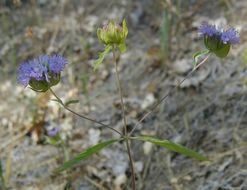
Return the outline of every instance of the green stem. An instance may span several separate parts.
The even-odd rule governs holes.
[[[68,147],[64,141],[62,140],[61,148],[62,148],[64,156],[64,162],[71,160],[70,159],[70,151]]]
[[[121,104],[123,118],[124,128],[124,134],[123,134],[125,138],[124,137],[126,144],[128,156],[130,161],[131,175],[132,181],[131,179],[132,186],[132,190],[136,190],[135,177],[135,173],[133,157],[132,157],[130,144],[128,136],[127,127],[127,121],[125,112],[125,108],[123,99],[123,95],[121,85],[118,69],[116,54],[116,47],[113,47],[113,57],[114,61],[115,69],[116,78],[119,92]]]
[[[107,128],[117,133],[122,136],[121,132],[120,132],[117,130],[111,127],[110,126],[103,123],[94,119],[88,117],[78,113],[71,109],[63,103],[63,102],[50,87],[49,89],[50,91],[61,105],[68,111],[82,118],[98,124],[99,125]]]
[[[3,188],[1,189],[6,190],[7,189],[5,184],[5,180],[3,175],[3,171],[1,161],[0,159],[0,189]]]
[[[190,71],[181,81],[164,96],[152,107],[150,111],[146,113],[143,117],[140,118],[133,128],[129,134],[130,137],[132,134],[141,123],[143,121],[151,114],[152,114],[157,107],[163,102],[173,93],[174,93],[175,89],[177,88],[186,80],[202,65],[205,63],[208,58],[209,58],[210,54],[208,54],[205,58]]]

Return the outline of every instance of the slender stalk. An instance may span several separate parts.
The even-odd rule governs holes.
[[[173,88],[165,95],[152,107],[150,111],[146,113],[143,117],[140,118],[133,128],[129,134],[130,137],[132,134],[141,123],[143,121],[151,114],[152,114],[157,107],[163,102],[173,93],[174,93],[175,89],[177,88],[186,80],[202,65],[205,63],[208,58],[209,58],[210,54],[209,54],[198,64],[197,65],[197,66],[192,69],[181,81]]]
[[[117,130],[111,127],[110,126],[103,123],[94,119],[88,117],[78,113],[71,109],[63,103],[63,102],[50,87],[49,89],[50,91],[61,105],[68,111],[82,118],[98,124],[99,125],[107,128],[117,133],[122,136],[121,132],[120,132]]]
[[[3,170],[1,160],[0,161],[0,189],[3,188],[1,189],[6,190],[7,189],[5,184],[5,180],[3,174]]]
[[[136,190],[135,177],[135,172],[133,158],[131,153],[131,149],[128,136],[127,127],[127,121],[125,113],[125,108],[123,100],[123,95],[121,85],[118,69],[117,62],[116,53],[116,49],[117,48],[113,47],[113,57],[114,61],[115,69],[116,78],[119,92],[121,104],[123,118],[124,128],[124,134],[127,150],[128,155],[130,163],[131,173],[131,178],[132,178],[131,182],[132,186],[132,190]]]

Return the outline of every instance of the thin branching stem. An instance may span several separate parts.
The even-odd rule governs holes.
[[[5,184],[4,178],[1,174],[0,179],[0,190],[2,187],[3,190],[7,190],[7,188]]]
[[[140,118],[133,128],[129,134],[130,137],[133,133],[139,126],[149,115],[153,113],[155,109],[169,97],[176,89],[177,88],[186,80],[202,65],[205,63],[208,58],[209,58],[210,54],[208,54],[205,58],[190,71],[181,81],[179,81],[177,85],[169,91],[168,91],[166,95],[165,95],[152,107],[150,111],[146,113],[143,117]]]
[[[133,157],[132,157],[130,144],[128,136],[127,125],[127,121],[125,113],[125,108],[123,99],[123,95],[121,85],[118,69],[116,54],[116,49],[117,48],[113,47],[113,57],[114,61],[115,69],[116,78],[119,92],[121,104],[122,113],[124,126],[124,133],[125,139],[128,155],[130,161],[131,175],[132,180],[131,182],[132,186],[132,190],[136,190],[135,177],[135,173]]]
[[[84,119],[88,120],[97,124],[103,127],[105,127],[117,133],[121,136],[122,136],[121,132],[120,132],[117,130],[113,128],[108,125],[105,124],[101,122],[86,116],[78,113],[73,110],[63,103],[63,102],[50,87],[49,89],[52,94],[53,94],[57,101],[59,103],[68,111]]]

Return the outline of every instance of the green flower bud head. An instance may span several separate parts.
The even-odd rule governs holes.
[[[106,25],[102,28],[100,28],[97,30],[97,34],[99,39],[101,43],[108,46],[109,45],[111,46],[116,45],[119,49],[122,52],[126,51],[125,39],[126,39],[128,32],[127,23],[126,25],[126,21],[124,18],[122,25],[123,26],[121,26],[113,21],[111,21]]]

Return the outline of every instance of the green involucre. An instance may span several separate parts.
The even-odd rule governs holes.
[[[31,89],[37,92],[46,92],[49,88],[58,84],[60,80],[60,74],[59,74],[55,76],[53,76],[51,75],[52,78],[48,79],[50,80],[49,82],[42,80],[31,79],[29,82],[29,85]]]
[[[226,43],[226,44],[222,42],[220,38],[217,36],[208,37],[210,36],[204,36],[204,43],[206,47],[209,51],[213,53],[217,56],[221,58],[223,58],[227,56],[230,50],[231,45],[228,43]]]

